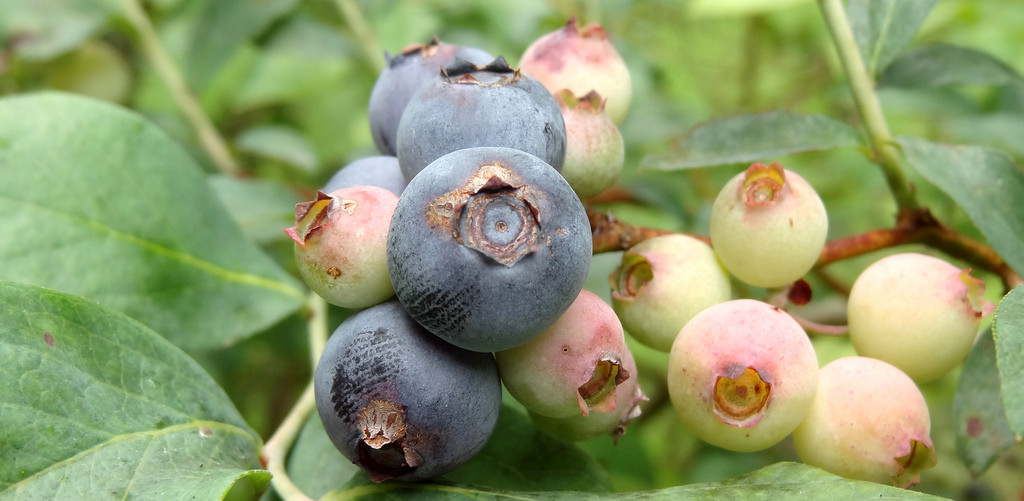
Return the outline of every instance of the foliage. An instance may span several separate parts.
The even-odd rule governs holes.
[[[877,0],[762,2],[751,0],[664,2],[533,0],[510,2],[395,1],[107,0],[80,2],[0,0],[0,389],[0,500],[98,497],[240,499],[310,496],[337,499],[375,498],[674,499],[930,498],[1004,499],[1020,497],[1024,400],[1024,289],[1024,170],[1024,81],[1021,77],[1024,9],[1010,1]],[[432,37],[503,53],[513,65],[528,43],[574,16],[603,23],[630,67],[636,96],[622,129],[628,159],[619,187],[587,202],[625,224],[706,235],[711,201],[724,181],[752,162],[779,161],[813,183],[829,208],[832,251],[807,278],[816,296],[799,314],[823,323],[844,324],[843,291],[872,258],[907,248],[946,256],[984,278],[997,311],[961,369],[922,388],[930,405],[939,464],[912,491],[848,480],[800,464],[787,441],[762,453],[734,454],[703,444],[683,428],[666,400],[663,355],[634,347],[649,404],[615,445],[608,436],[573,445],[536,429],[508,397],[494,439],[473,462],[431,484],[375,484],[338,454],[309,410],[310,355],[349,312],[310,300],[294,269],[291,243],[281,229],[292,224],[294,203],[306,199],[344,163],[374,154],[365,105],[384,54]],[[612,253],[596,257],[586,286],[607,299],[607,276],[618,260]],[[814,336],[821,364],[851,351],[844,339]],[[853,248],[845,238],[868,235],[879,245]],[[767,292],[738,285],[737,296],[756,297]]]

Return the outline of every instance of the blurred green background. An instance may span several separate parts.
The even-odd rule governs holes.
[[[120,1],[0,0],[0,96],[55,88],[116,102],[142,113],[186,147],[211,173],[211,182],[245,230],[290,270],[292,246],[281,230],[292,223],[294,203],[305,199],[346,162],[376,154],[367,124],[367,100],[386,51],[397,53],[407,44],[427,42],[435,33],[445,42],[477,46],[517,64],[524,49],[537,37],[562,26],[571,16],[603,25],[630,68],[635,92],[631,110],[621,129],[628,152],[620,200],[600,204],[620,219],[644,225],[706,234],[710,203],[720,186],[745,165],[662,173],[636,169],[645,156],[668,152],[673,142],[698,122],[737,114],[780,109],[799,113],[821,113],[858,125],[859,119],[816,2],[808,0],[494,1],[154,0],[143,3],[163,44],[248,174],[241,180],[219,175],[122,14]],[[788,441],[760,454],[733,453],[702,444],[681,426],[669,405],[664,387],[665,355],[635,346],[649,403],[616,446],[604,436],[581,444],[608,468],[617,490],[643,490],[724,478],[781,460],[797,459]],[[879,92],[893,135],[917,135],[941,142],[982,144],[1000,148],[1019,161],[1024,154],[1024,85],[1012,81],[1003,85],[951,86],[911,90],[881,87]],[[250,423],[265,438],[270,436],[310,377],[310,366],[303,314],[237,345],[217,351],[192,354],[219,380]],[[818,190],[830,212],[830,238],[893,224],[895,207],[879,170],[853,149],[774,159],[805,176]],[[956,455],[951,412],[957,377],[955,373],[923,387],[932,410],[933,438],[941,460],[916,489],[961,500],[1019,500],[1024,482],[1024,456],[1019,445],[1006,453],[987,473],[973,479]],[[1024,4],[1018,0],[942,0],[937,4],[910,47],[939,42],[986,51],[1019,73],[1024,68]],[[910,172],[921,200],[944,222],[974,237],[979,233],[950,199]],[[804,314],[826,322],[843,322],[843,299],[818,274],[809,277],[816,294]],[[587,287],[608,298],[607,275],[619,260],[617,252],[596,256]],[[848,286],[859,271],[880,255],[874,254],[827,267],[828,279]],[[815,339],[822,361],[852,352],[844,339]],[[988,298],[997,302],[1002,286],[995,277],[982,274],[989,284]],[[737,296],[758,297],[763,291],[736,286]],[[332,309],[332,328],[348,313]]]

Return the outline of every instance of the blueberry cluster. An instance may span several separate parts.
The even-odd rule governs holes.
[[[316,405],[328,435],[339,450],[377,481],[431,479],[465,463],[481,450],[495,427],[502,400],[502,380],[537,418],[568,438],[580,439],[607,433],[620,435],[645,398],[636,381],[636,365],[626,345],[623,328],[609,305],[582,288],[590,268],[593,245],[590,224],[578,190],[560,171],[572,149],[577,179],[586,180],[588,192],[610,186],[621,169],[621,137],[603,111],[606,100],[592,90],[582,99],[569,93],[557,99],[546,84],[480,49],[443,43],[435,37],[428,44],[411,46],[388,60],[369,98],[369,126],[380,155],[361,159],[342,168],[312,201],[297,205],[295,226],[285,231],[295,240],[296,261],[307,284],[332,305],[359,310],[338,327],[328,341],[315,372]],[[613,174],[588,175],[582,165],[587,163],[587,138],[591,133],[612,145],[612,161],[603,163]],[[610,126],[579,125],[573,142],[564,117],[574,107]],[[558,47],[544,52],[547,64],[555,54],[576,52]],[[590,68],[590,79],[604,80]],[[564,29],[579,30],[573,20]]]
[[[890,255],[864,270],[850,291],[847,315],[851,345],[859,356],[842,357],[821,368],[813,345],[797,317],[768,302],[732,296],[736,280],[798,305],[800,285],[824,250],[829,220],[823,201],[804,178],[778,164],[755,163],[728,181],[710,206],[709,241],[682,234],[663,235],[629,246],[609,278],[610,304],[583,288],[594,248],[590,223],[581,198],[602,192],[618,179],[625,153],[617,126],[626,112],[631,91],[624,64],[598,25],[579,27],[573,19],[563,28],[538,39],[523,53],[518,69],[480,49],[447,44],[435,39],[388,58],[369,99],[369,123],[380,154],[355,161],[339,171],[313,200],[296,206],[295,226],[285,231],[294,239],[296,262],[306,283],[329,303],[358,311],[336,329],[326,346],[315,373],[316,405],[329,437],[342,454],[365,469],[373,481],[429,479],[444,474],[476,456],[494,431],[505,388],[527,411],[536,426],[569,440],[621,434],[646,398],[637,381],[637,365],[624,334],[668,356],[666,386],[671,403],[686,427],[705,442],[734,451],[761,451],[792,435],[796,452],[806,462],[845,476],[907,486],[935,462],[928,409],[915,383],[934,380],[953,369],[971,348],[981,318],[994,308],[983,296],[984,283],[944,260],[913,253]]]

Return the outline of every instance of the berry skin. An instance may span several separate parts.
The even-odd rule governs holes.
[[[918,382],[932,381],[942,376],[962,361],[973,346],[982,317],[993,311],[994,305],[983,298],[985,282],[969,275],[969,269],[962,270],[941,259],[917,253],[900,253],[883,258],[871,265],[858,276],[851,290],[847,310],[850,340],[859,355],[881,359],[894,365]]]
[[[371,133],[380,154],[393,156],[397,154],[397,131],[402,114],[411,98],[421,86],[438,77],[441,68],[459,59],[482,65],[492,61],[495,57],[480,49],[441,42],[436,36],[429,43],[412,45],[406,48],[399,54],[393,57],[385,53],[386,65],[376,80],[369,98],[368,110]]]
[[[439,158],[409,183],[397,206],[390,226],[386,260],[396,295],[413,317],[431,332],[460,347],[477,351],[501,351],[527,342],[557,320],[579,294],[588,273],[592,252],[590,225],[582,203],[559,173],[534,155],[509,148],[483,147],[459,150]]]
[[[555,418],[541,415],[528,410],[529,417],[537,427],[563,439],[573,441],[583,441],[603,435],[610,435],[615,439],[624,434],[630,421],[641,415],[640,403],[649,400],[642,391],[636,373],[636,362],[628,346],[621,359],[623,369],[634,375],[615,387],[616,408],[608,412],[592,412],[587,415],[579,413],[563,418]]]
[[[763,450],[779,442],[793,431],[804,418],[814,398],[818,383],[818,364],[811,342],[800,326],[786,312],[762,302],[748,299],[738,299],[711,306],[697,315],[682,328],[670,351],[668,381],[668,391],[675,410],[689,429],[704,441],[729,450],[745,452]]]
[[[842,357],[821,368],[818,393],[805,420],[793,433],[794,444],[797,452],[803,462],[845,477],[904,487],[916,484],[922,471],[935,465],[937,460],[930,436],[930,418],[926,401],[913,381],[897,368],[885,362],[865,357]]]
[[[708,307],[729,300],[731,296],[731,287],[728,275],[718,261],[711,248],[703,242],[687,235],[674,234],[661,236],[643,241],[623,253],[621,263],[609,276],[612,305],[627,332],[643,344],[660,351],[668,352],[681,328],[694,316]]]
[[[316,200],[296,205],[296,225],[284,230],[295,242],[294,251],[298,269],[302,278],[310,288],[329,303],[346,308],[363,308],[388,300],[394,293],[388,273],[385,252],[389,225],[399,198],[385,189],[373,186],[358,186],[334,191],[329,194],[320,191]]]
[[[458,61],[444,68],[441,76],[424,85],[411,99],[402,117],[397,134],[399,163],[407,179],[411,179],[431,162],[447,153],[466,148],[488,146],[514,148],[537,156],[557,170],[563,166],[566,149],[566,132],[561,112],[555,99],[539,82],[511,68],[503,58],[499,57],[485,67]]]
[[[407,183],[399,167],[397,157],[381,155],[362,158],[349,163],[337,171],[321,190],[327,193],[343,188],[368,185],[384,188],[399,196]]]
[[[632,97],[632,85],[630,75],[624,60],[612,44],[603,28],[598,23],[590,23],[580,29],[575,17],[569,20],[563,28],[547,34],[534,41],[525,51],[520,61],[520,70],[538,80],[553,94],[563,89],[567,89],[581,96],[592,90],[607,98],[606,114],[616,124],[621,124],[626,116]]]
[[[581,415],[586,416],[594,412],[607,413],[616,410],[618,386],[636,375],[624,368],[623,359],[627,349],[623,330],[612,308],[595,294],[584,289],[561,317],[539,335],[527,343],[495,354],[502,380],[509,393],[529,411],[540,415],[559,418]]]
[[[328,436],[343,455],[367,471],[374,482],[389,480],[414,481],[436,477],[466,463],[484,447],[495,427],[501,406],[501,385],[493,359],[489,354],[465,351],[446,343],[424,330],[405,313],[400,304],[390,301],[358,312],[340,325],[329,339],[315,371],[314,382],[316,406]]]
[[[565,161],[561,173],[581,198],[597,195],[614,184],[619,178],[623,168],[625,157],[624,141],[616,125],[603,113],[605,102],[597,92],[592,91],[578,98],[567,89],[554,94],[561,110],[567,134],[567,143]]]
[[[817,193],[801,176],[774,163],[768,166],[756,162],[744,172],[734,177],[723,187],[712,206],[710,224],[710,235],[714,250],[724,265],[733,276],[751,285],[768,288],[785,286],[801,278],[812,268],[824,247],[828,226],[827,214],[823,203]]]

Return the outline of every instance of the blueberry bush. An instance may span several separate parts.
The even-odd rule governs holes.
[[[1024,130],[1024,7],[1012,0],[704,0],[633,2],[617,0],[419,1],[319,0],[0,0],[0,500],[72,499],[333,500],[376,499],[1022,499],[1024,492]],[[419,49],[448,61],[411,72]],[[402,166],[403,147],[422,158]],[[560,51],[581,57],[555,65]]]

